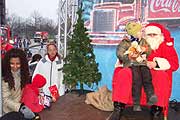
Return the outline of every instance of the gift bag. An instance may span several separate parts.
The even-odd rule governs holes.
[[[54,102],[58,99],[60,95],[59,94],[58,89],[56,85],[52,85],[54,86],[50,86],[49,88],[52,98]]]

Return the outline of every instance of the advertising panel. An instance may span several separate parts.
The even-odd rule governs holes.
[[[148,6],[148,18],[147,18],[148,20],[153,19],[151,20],[159,19],[157,20],[163,19],[167,20],[168,19],[180,19],[180,1],[178,0],[149,0],[148,3],[149,1]]]

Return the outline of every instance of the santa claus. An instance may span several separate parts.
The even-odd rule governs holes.
[[[171,94],[172,80],[172,73],[177,70],[179,66],[178,61],[178,57],[176,51],[174,47],[174,40],[171,36],[169,31],[163,26],[157,23],[151,23],[145,26],[144,34],[144,37],[150,45],[152,49],[152,51],[148,58],[147,65],[151,70],[152,77],[152,81],[154,88],[155,94],[156,94],[158,98],[158,102],[155,104],[151,106],[151,110],[152,120],[161,119],[162,115],[163,108],[167,107],[168,106],[168,102]],[[112,86],[112,97],[114,104],[114,110],[112,114],[109,119],[110,120],[120,120],[120,118],[122,114],[123,109],[124,109],[126,104],[132,104],[132,73],[131,69],[126,67],[124,68],[117,67],[114,72]],[[141,103],[142,105],[146,105],[146,96],[142,89]]]

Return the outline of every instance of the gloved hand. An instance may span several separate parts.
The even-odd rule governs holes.
[[[19,112],[21,112],[24,116],[24,118],[28,119],[32,119],[35,118],[35,114],[25,105],[22,103],[20,107]]]

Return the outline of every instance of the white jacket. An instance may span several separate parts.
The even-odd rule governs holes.
[[[65,85],[63,83],[63,75],[62,70],[63,66],[63,62],[62,58],[60,61],[58,57],[57,56],[53,62],[48,58],[48,55],[47,55],[39,61],[33,74],[33,78],[36,74],[40,74],[43,75],[46,79],[46,83],[44,87],[43,86],[43,91],[46,95],[50,95],[49,87],[53,85],[56,85],[58,88],[60,96],[64,95],[65,91]]]

